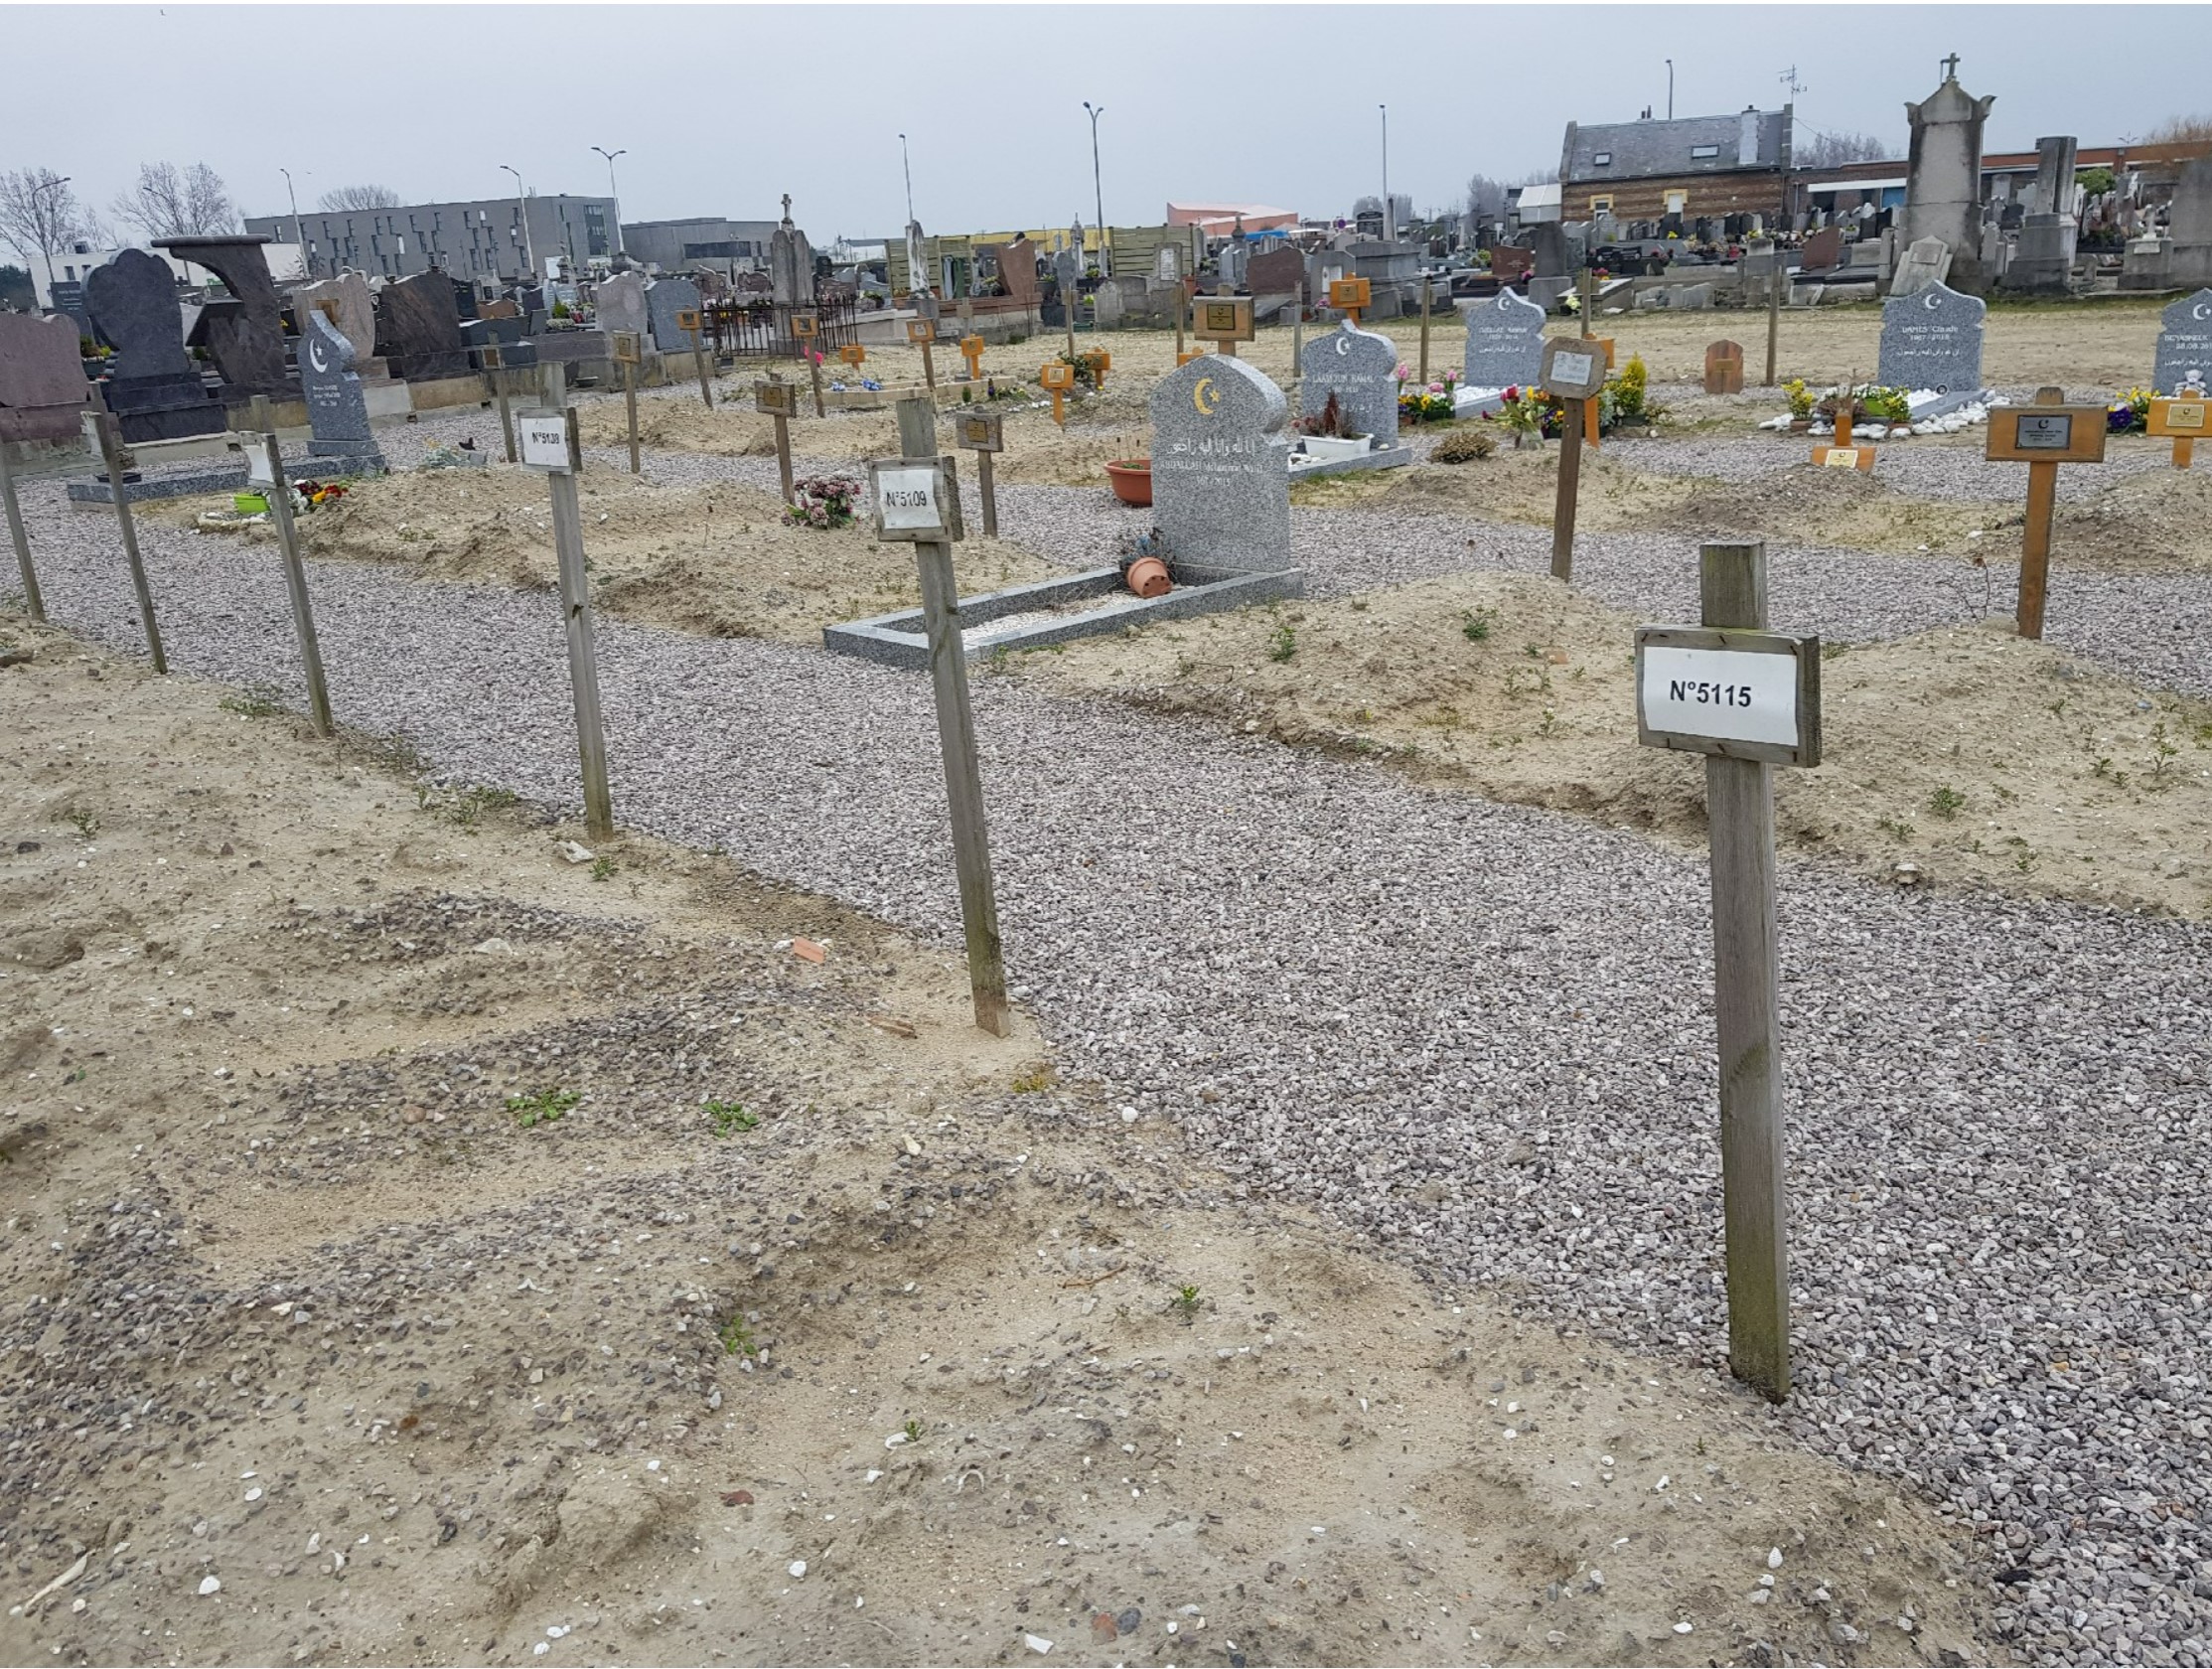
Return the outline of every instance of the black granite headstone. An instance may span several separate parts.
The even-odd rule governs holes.
[[[377,294],[377,351],[393,377],[409,381],[467,376],[472,368],[462,339],[452,280],[441,272],[428,272],[385,285]]]
[[[222,432],[227,423],[222,407],[211,398],[203,378],[188,355],[176,281],[167,262],[146,250],[128,248],[90,273],[85,282],[86,303],[95,340],[115,351],[105,388],[107,408],[117,416],[123,440],[134,443]]]
[[[372,436],[363,386],[353,368],[356,358],[352,343],[319,311],[310,310],[299,346],[299,372],[313,434],[309,449],[311,456],[329,459],[348,474],[378,473],[387,468]]]

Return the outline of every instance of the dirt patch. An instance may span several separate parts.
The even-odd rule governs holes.
[[[1027,1028],[1003,1043],[974,1031],[955,961],[841,908],[635,836],[602,847],[611,869],[564,862],[549,827],[489,795],[430,795],[376,751],[221,709],[218,687],[150,675],[10,618],[0,632],[37,659],[0,673],[0,894],[9,923],[74,939],[78,957],[0,968],[0,1034],[10,1050],[3,1343],[14,1368],[0,1519],[17,1593],[0,1644],[10,1662],[1034,1661],[1039,1640],[1073,1661],[1989,1661],[1988,1571],[1927,1506],[1777,1441],[1761,1406],[1712,1382],[1511,1316],[1496,1296],[1444,1298],[1297,1214],[1248,1203],[1162,1126],[1126,1126]]]
[[[706,636],[759,637],[818,646],[824,625],[919,605],[919,582],[910,551],[878,542],[867,525],[828,531],[790,527],[775,494],[728,483],[693,489],[661,488],[618,471],[591,469],[578,480],[586,550],[599,607],[611,615]],[[485,469],[416,471],[361,481],[341,500],[300,521],[311,556],[398,565],[418,577],[550,589],[558,584],[547,490],[541,476],[495,464]],[[1055,571],[1013,544],[977,535],[956,545],[956,569],[963,594],[1046,576]],[[188,527],[213,501],[175,501],[154,514]],[[212,535],[273,541],[270,530]]]
[[[1824,666],[1824,766],[1776,773],[1778,834],[1804,851],[1829,855],[1860,872],[1924,885],[1971,885],[2208,916],[2212,901],[2212,705],[2142,689],[1995,627],[1940,631],[1830,655]],[[1499,799],[1562,810],[1686,842],[1703,838],[1703,788],[1697,760],[1637,745],[1630,651],[1636,621],[1541,578],[1489,574],[1451,576],[1358,599],[1253,609],[1008,658],[1004,673],[1059,688],[1111,693],[1148,709],[1201,716],[1289,741],[1378,757],[1420,778]]]

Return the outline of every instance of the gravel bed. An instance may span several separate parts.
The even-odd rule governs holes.
[[[1009,969],[1073,1065],[1103,1078],[1140,1119],[1169,1119],[1253,1192],[1309,1200],[1452,1287],[1492,1285],[1526,1309],[1720,1370],[1723,1329],[1705,872],[1702,862],[1561,817],[1420,790],[1371,768],[981,679],[975,691]],[[2000,1572],[1998,1622],[2036,1661],[2212,1663],[2212,1475],[2203,1344],[2212,1262],[2202,1203],[2212,1184],[2212,930],[2083,907],[1891,893],[1789,861],[1781,893],[1799,1396],[1765,1419],[1812,1448],[1924,1485],[1974,1524]],[[951,941],[958,910],[941,795],[927,681],[769,642],[688,639],[607,620],[600,633],[614,794],[620,818]],[[575,769],[557,610],[544,595],[429,584],[338,563],[314,573],[335,706],[349,724],[405,730],[441,769],[572,809]],[[144,540],[174,664],[221,680],[297,679],[278,572],[265,553],[150,528]],[[25,493],[55,618],[131,651],[132,604],[105,526],[60,512],[56,488]]]
[[[1606,442],[1605,450],[1618,464],[1653,475],[1708,478],[1737,483],[1762,480],[1809,461],[1813,437],[1759,432],[1742,436],[1688,439],[1626,439]],[[1877,479],[1900,493],[1927,500],[2025,505],[2027,464],[1988,461],[1979,449],[1914,439],[1878,443]],[[2121,477],[2171,467],[2166,449],[2133,446],[2112,452],[2104,466],[2074,466],[2059,471],[2058,498],[2070,502],[2088,499]]]

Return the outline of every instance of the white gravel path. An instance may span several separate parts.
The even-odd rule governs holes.
[[[1312,1200],[1451,1285],[1491,1285],[1525,1307],[1718,1368],[1722,1326],[1704,865],[1564,818],[1415,789],[1381,771],[983,680],[976,696],[1010,969],[1064,1051],[1148,1118],[1171,1118],[1251,1189]],[[1921,1482],[1974,1521],[2005,1576],[1999,1621],[2035,1660],[2212,1663],[2212,1454],[2204,1338],[2212,1277],[2212,931],[2072,906],[1893,894],[1790,863],[1782,887],[1800,1396],[1772,1420],[1811,1447]],[[958,916],[925,681],[767,642],[695,640],[603,621],[603,677],[618,817],[943,937]],[[572,808],[576,773],[556,610],[543,595],[423,584],[373,569],[319,563],[314,580],[336,709],[352,725],[405,729],[443,770]],[[281,583],[269,553],[148,527],[143,537],[174,665],[224,681],[296,680]],[[57,487],[25,494],[50,609],[60,622],[128,650],[137,631],[110,520],[61,511]]]

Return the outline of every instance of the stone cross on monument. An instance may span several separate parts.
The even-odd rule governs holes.
[[[1945,80],[1954,82],[1957,78],[1956,71],[1961,61],[1959,54],[1953,53],[1941,62],[1945,73]]]
[[[790,214],[793,199],[790,194],[786,193],[781,198],[783,212],[782,223],[786,228],[794,225]]]

